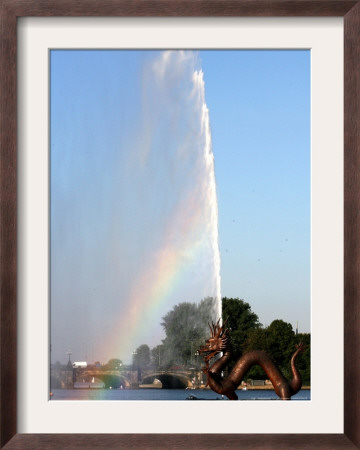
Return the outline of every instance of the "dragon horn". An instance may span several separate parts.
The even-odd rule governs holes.
[[[211,326],[209,325],[210,330],[212,338],[214,335],[215,337],[215,325],[213,322]]]
[[[216,327],[216,337],[219,337],[220,336],[222,332],[222,328],[219,324],[219,320]]]
[[[220,322],[221,318],[219,318],[217,322],[217,328],[221,330],[221,327]]]
[[[212,326],[213,324],[213,337],[216,333],[216,324],[213,323]]]

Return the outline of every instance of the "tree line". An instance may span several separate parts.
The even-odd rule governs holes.
[[[295,349],[295,344],[301,341],[307,345],[307,349],[297,358],[297,366],[303,378],[303,384],[310,384],[310,333],[297,334],[293,329],[292,325],[280,319],[274,320],[269,326],[265,327],[259,322],[259,318],[252,310],[248,303],[238,298],[231,298],[223,297],[222,302],[222,318],[229,330],[234,357],[228,368],[230,370],[238,358],[243,354],[252,350],[264,350],[272,357],[287,378],[291,378],[290,361]],[[133,355],[133,365],[139,370],[147,368],[162,369],[172,368],[177,369],[193,367],[198,369],[203,359],[196,352],[210,336],[208,325],[211,320],[218,320],[214,316],[214,300],[209,297],[197,303],[182,302],[177,305],[163,317],[161,325],[164,329],[166,337],[161,344],[150,350],[149,346],[144,344],[137,348]],[[247,379],[266,379],[266,375],[259,366],[254,366],[247,374]]]
[[[197,303],[182,302],[172,308],[162,319],[161,324],[165,332],[165,337],[161,344],[151,349],[147,344],[140,345],[132,354],[132,364],[125,367],[120,359],[112,359],[102,365],[98,362],[94,363],[94,367],[100,367],[104,370],[134,369],[140,373],[146,369],[160,370],[171,369],[199,369],[202,364],[202,357],[196,352],[210,336],[208,324],[217,320],[213,298],[208,297]],[[297,366],[303,378],[303,384],[310,384],[310,333],[297,334],[293,329],[292,325],[280,319],[275,320],[268,326],[263,326],[259,321],[257,314],[253,312],[249,303],[237,298],[231,298],[223,297],[222,302],[222,319],[229,331],[234,358],[226,370],[230,371],[238,358],[244,353],[254,350],[264,350],[272,357],[287,378],[291,378],[290,361],[296,345],[300,341],[307,345],[306,351],[297,357]],[[262,380],[267,378],[260,366],[253,366],[245,378]],[[61,366],[58,361],[54,367]]]

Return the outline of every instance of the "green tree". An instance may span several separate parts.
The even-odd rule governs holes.
[[[225,322],[230,331],[231,340],[234,353],[238,355],[242,353],[245,349],[245,343],[253,331],[259,329],[261,326],[258,317],[251,309],[250,305],[243,300],[236,298],[230,298],[224,297],[222,300],[222,316],[223,322]]]
[[[299,355],[297,359],[297,363],[296,364],[302,377],[303,381],[303,385],[310,385],[311,377],[311,335],[308,333],[302,333],[295,337],[298,342],[303,342],[307,347],[304,352]]]
[[[161,344],[151,349],[151,365],[155,368],[159,368],[163,366],[164,364],[164,346],[165,345]]]
[[[142,369],[146,368],[150,363],[150,349],[148,345],[144,344],[135,349],[134,356],[133,360],[134,364],[137,368]]]
[[[256,329],[250,330],[248,334],[248,338],[245,343],[243,347],[245,352],[251,351],[254,350],[264,350],[266,351],[268,347],[267,342],[267,329],[265,328],[258,328]]]
[[[295,350],[295,334],[291,324],[278,319],[273,321],[267,329],[267,345],[266,349],[276,363],[282,370],[285,376],[290,376],[290,367],[289,365],[291,357]]]
[[[202,300],[199,304],[184,302],[177,305],[163,317],[162,325],[167,335],[163,341],[164,349],[163,361],[172,364],[186,365],[194,362],[194,357],[195,353],[208,337],[209,332],[207,323],[211,322],[214,308],[214,300],[209,297]]]
[[[122,360],[118,359],[110,359],[106,365],[106,368],[110,370],[118,370],[122,365]]]
[[[303,379],[303,384],[310,384],[310,334],[301,334],[297,336],[294,332],[291,324],[287,323],[282,320],[277,319],[272,322],[269,327],[256,329],[251,332],[244,346],[244,352],[255,350],[263,350],[268,353],[279,367],[284,375],[290,380],[292,376],[290,363],[291,358],[296,349],[295,345],[301,341],[308,346],[304,353],[298,355],[296,365]],[[266,379],[266,375],[259,366],[254,366],[247,374],[247,378],[258,379]]]

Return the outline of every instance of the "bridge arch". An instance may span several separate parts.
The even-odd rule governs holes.
[[[113,389],[117,389],[122,387],[126,388],[130,386],[130,384],[126,377],[119,373],[115,371],[107,371],[101,372],[103,371],[89,370],[82,370],[77,374],[76,381],[82,381],[84,378],[86,382],[90,382],[93,377],[98,380],[102,381],[104,384],[104,388],[107,389],[111,388]]]
[[[118,389],[122,387],[129,387],[129,383],[124,377],[111,374],[106,374],[106,373],[99,376],[98,374],[98,378],[103,381],[105,385],[105,389],[111,388],[114,389]]]
[[[191,384],[188,377],[185,375],[176,373],[166,372],[161,373],[157,373],[148,375],[143,378],[142,382],[145,384],[151,384],[157,378],[162,384],[162,389],[186,389]]]

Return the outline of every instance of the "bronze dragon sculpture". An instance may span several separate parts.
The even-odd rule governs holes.
[[[237,400],[238,397],[235,391],[240,384],[246,374],[253,365],[258,365],[262,367],[268,378],[271,382],[277,395],[283,400],[288,400],[300,390],[302,385],[301,375],[295,365],[295,361],[299,353],[303,352],[306,346],[301,343],[296,345],[296,350],[291,359],[291,369],[293,377],[290,381],[287,380],[278,367],[268,354],[264,351],[255,350],[246,353],[238,359],[230,374],[225,379],[221,374],[225,367],[233,357],[230,342],[228,330],[224,325],[220,327],[219,321],[215,324],[209,325],[211,333],[211,337],[207,340],[205,345],[199,349],[199,354],[205,354],[204,359],[206,366],[202,369],[207,376],[207,383],[212,390],[221,395],[225,395],[231,400]],[[224,354],[209,367],[210,360],[220,353]]]

